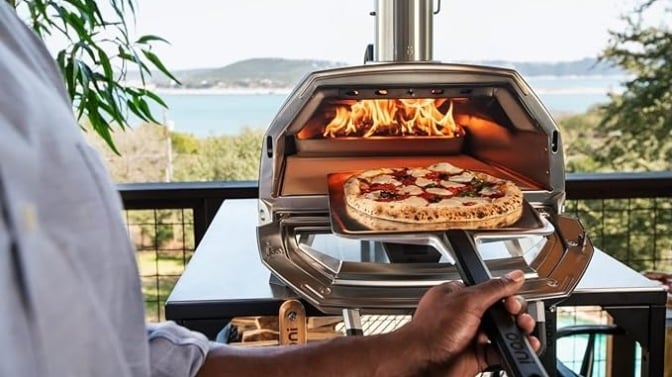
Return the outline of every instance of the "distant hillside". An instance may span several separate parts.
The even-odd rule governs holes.
[[[513,68],[525,76],[579,76],[602,75],[620,75],[625,73],[621,69],[605,62],[598,62],[598,60],[593,58],[583,58],[585,59],[563,62],[552,62],[548,63],[542,62],[510,62],[498,60],[482,62],[482,64],[487,65],[507,67]]]
[[[185,88],[287,88],[293,86],[308,73],[313,71],[344,66],[345,63],[317,60],[295,60],[276,58],[258,58],[240,61],[220,68],[212,68],[180,71],[174,72]],[[168,81],[158,81],[159,85],[165,85]]]
[[[293,87],[303,77],[310,72],[325,69],[346,66],[347,63],[318,60],[294,60],[278,58],[258,58],[240,61],[223,67],[177,71],[173,73],[182,81],[182,88],[267,88],[272,89]],[[599,62],[595,59],[586,58],[580,60],[565,62],[548,63],[495,61],[467,62],[462,63],[478,64],[513,68],[519,71],[523,76],[577,76],[600,75],[623,75],[623,71],[606,63]],[[160,87],[165,87],[169,85],[168,79],[156,79],[153,83]]]

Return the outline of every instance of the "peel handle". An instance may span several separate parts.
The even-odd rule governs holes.
[[[514,319],[507,311],[502,301],[487,309],[482,320],[483,326],[486,333],[496,346],[502,358],[507,375],[521,377],[549,377],[547,373],[526,337],[517,326]],[[472,239],[466,231],[460,230],[448,230],[446,235],[452,247],[459,271],[465,285],[473,285],[492,279],[489,271],[477,251]]]

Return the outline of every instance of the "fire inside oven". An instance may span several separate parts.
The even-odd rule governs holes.
[[[373,99],[354,100],[350,99],[338,99],[326,100],[315,113],[306,126],[297,136],[301,139],[347,138],[424,137],[430,137],[460,140],[464,137],[464,128],[455,122],[454,108],[468,104],[469,100],[465,98],[411,98]],[[387,96],[390,91],[383,89],[374,91],[381,96]],[[351,90],[352,97],[360,93],[356,90]],[[434,89],[433,93],[441,93],[440,89]]]

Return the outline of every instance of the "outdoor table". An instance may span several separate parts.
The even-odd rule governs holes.
[[[225,201],[218,211],[182,275],[169,296],[165,308],[166,317],[191,329],[203,332],[212,339],[231,318],[241,316],[277,315],[280,306],[286,299],[296,298],[296,294],[281,284],[271,283],[271,273],[262,263],[258,252],[256,235],[257,217],[257,199],[236,199]],[[643,276],[600,250],[596,250],[586,272],[571,296],[559,302],[552,302],[558,306],[599,306],[610,314],[616,323],[625,329],[628,336],[614,337],[611,366],[620,375],[633,374],[636,366],[636,342],[642,346],[641,365],[641,376],[663,376],[665,350],[666,294],[661,285]],[[555,365],[555,311],[547,309],[548,347],[542,359],[547,366]],[[305,303],[307,315],[322,315],[319,311]]]

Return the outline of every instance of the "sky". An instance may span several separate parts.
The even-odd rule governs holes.
[[[361,64],[366,45],[374,41],[375,18],[368,13],[375,8],[375,0],[192,0],[186,1],[164,0],[138,0],[137,30],[138,34],[157,34],[170,41],[170,45],[159,45],[154,49],[171,69],[223,66],[244,59],[259,57],[274,57],[329,60],[353,64]],[[633,0],[442,0],[440,12],[434,16],[434,59],[445,62],[454,61],[506,60],[511,61],[565,61],[597,56],[608,40],[608,30],[621,26],[620,16],[631,8]]]
[[[362,64],[366,46],[375,40],[375,18],[369,14],[375,9],[376,0],[135,0],[137,7],[134,31],[136,35],[153,34],[168,40],[170,44],[156,44],[154,50],[170,70],[221,67],[244,59],[268,57],[326,60],[351,64]],[[477,62],[487,60],[502,60],[518,62],[547,62],[568,61],[597,56],[607,44],[610,30],[623,30],[622,16],[641,0],[442,0],[439,14],[433,15],[433,59],[444,62]],[[48,39],[47,44],[53,52],[63,47],[64,40]]]

